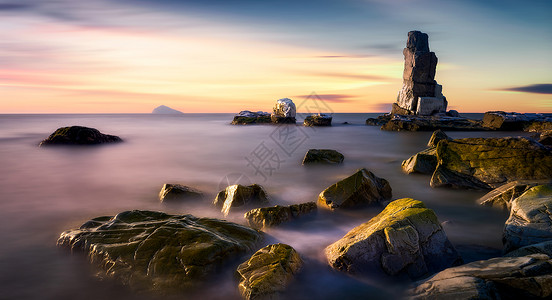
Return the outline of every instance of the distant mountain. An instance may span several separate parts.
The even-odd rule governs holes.
[[[183,114],[183,113],[177,110],[171,108],[164,105],[162,105],[157,107],[151,112],[154,114]]]

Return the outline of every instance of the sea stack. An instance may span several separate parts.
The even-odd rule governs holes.
[[[398,94],[396,103],[393,103],[392,114],[429,116],[438,113],[446,113],[447,101],[442,92],[442,87],[434,80],[437,62],[437,58],[434,52],[429,51],[428,35],[419,31],[409,31],[406,47],[403,51],[405,59],[403,78],[403,85]]]

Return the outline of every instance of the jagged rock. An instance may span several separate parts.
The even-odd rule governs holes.
[[[71,126],[69,127],[63,127],[59,128],[46,139],[41,142],[38,146],[61,145],[90,145],[108,143],[115,143],[120,142],[123,140],[117,136],[104,134],[97,130],[97,129],[79,126]]]
[[[436,147],[439,141],[444,140],[452,140],[446,133],[439,129],[439,130],[434,131],[427,145],[429,147]]]
[[[313,114],[311,115],[306,117],[304,121],[304,126],[331,126],[332,118],[332,116],[328,114]]]
[[[316,163],[321,164],[339,164],[343,162],[344,158],[343,154],[342,154],[335,150],[327,149],[309,149],[306,154],[304,158],[302,163],[303,165]]]
[[[268,204],[269,202],[267,195],[263,188],[259,185],[255,184],[247,186],[237,184],[229,186],[224,190],[218,193],[214,201],[214,205],[219,208],[224,215],[228,215],[230,211],[238,207],[249,207],[253,205],[257,205],[262,206]]]
[[[341,239],[327,247],[325,251],[329,263],[333,268],[353,274],[372,274],[383,273],[394,276],[402,276],[414,279],[429,275],[462,262],[460,257],[448,239],[434,212],[424,206],[422,202],[408,198],[404,198],[390,202],[383,211],[369,221],[351,230]]]
[[[529,299],[546,298],[552,296],[552,260],[546,255],[538,254],[519,257],[502,257],[479,261],[447,269],[426,280],[410,291],[410,299]]]
[[[538,185],[545,183],[550,180],[538,181],[523,181],[514,181],[506,183],[496,188],[477,200],[477,203],[481,205],[495,207],[509,212],[511,208],[511,202],[520,196],[525,192],[531,188]]]
[[[512,201],[510,215],[505,224],[503,237],[504,247],[504,252],[506,253],[521,247],[546,241],[552,240],[552,185],[541,185],[533,187],[517,198]]]
[[[482,127],[480,121],[473,120],[461,117],[437,116],[410,116],[394,115],[388,122],[382,125],[381,129],[388,131],[434,131],[438,129],[449,131],[476,131],[489,130],[489,129]]]
[[[231,124],[236,125],[262,124],[271,123],[270,113],[260,111],[256,112],[253,112],[245,110],[247,111],[242,111],[236,115],[235,115],[233,120]]]
[[[276,226],[281,224],[298,218],[304,215],[312,213],[317,210],[317,206],[315,202],[308,202],[306,203],[298,204],[287,206],[282,206],[278,205],[271,207],[256,208],[246,213],[244,216],[250,226],[257,229],[263,229],[269,227]]]
[[[154,114],[168,114],[179,115],[183,114],[182,112],[171,108],[164,105],[162,105],[157,107],[151,112]]]
[[[549,121],[532,121],[529,125],[524,128],[525,131],[534,132],[539,132],[552,131],[552,117],[548,114],[547,114]]]
[[[456,139],[451,141],[443,140],[439,142],[436,149],[438,161],[438,166],[433,175],[431,181],[431,187],[446,186],[491,189],[509,181],[548,179],[552,178],[552,155],[550,150],[532,139],[506,137],[508,138],[474,138]]]
[[[164,184],[159,194],[159,200],[162,202],[170,202],[192,200],[201,200],[203,197],[202,193],[193,189],[189,187],[178,184]]]
[[[505,254],[504,257],[518,257],[530,255],[535,254],[544,254],[552,258],[552,240],[544,242],[543,242],[522,247],[518,249],[512,251]]]
[[[489,111],[484,114],[482,126],[495,130],[516,131],[520,131],[530,127],[534,122],[536,127],[536,124],[541,124],[544,122],[552,122],[552,114],[541,114],[529,113],[525,114],[512,112],[496,111]]]
[[[300,270],[303,264],[299,254],[289,245],[279,243],[277,244],[269,245],[259,250],[247,261],[241,264],[237,269],[237,274],[240,280],[239,287],[240,294],[247,300],[256,299],[279,299],[279,293],[285,291],[286,287],[292,282],[295,276]]]
[[[408,159],[403,161],[401,166],[404,172],[408,174],[415,173],[429,174],[433,174],[437,166],[437,159],[435,146],[431,148],[427,149],[416,154]]]
[[[296,124],[296,107],[292,100],[288,98],[282,98],[277,101],[273,109],[273,113],[271,115],[271,119],[272,123],[289,123]]]
[[[318,199],[318,204],[329,209],[344,208],[349,208],[357,206],[379,204],[383,201],[388,200],[392,197],[392,190],[387,180],[376,176],[371,172],[363,168],[359,170],[352,175],[330,186],[320,193]]]
[[[58,240],[58,245],[81,250],[87,253],[92,262],[99,264],[105,271],[105,276],[117,278],[125,284],[138,289],[149,289],[162,290],[194,287],[203,282],[226,262],[237,259],[246,253],[251,252],[262,239],[262,233],[248,227],[221,220],[208,218],[198,218],[191,215],[171,215],[160,212],[134,210],[120,213],[115,216],[99,217],[84,223],[80,228],[63,232]]]

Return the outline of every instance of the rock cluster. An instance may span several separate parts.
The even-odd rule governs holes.
[[[72,126],[66,127],[59,128],[47,138],[40,143],[39,146],[60,145],[90,145],[121,142],[123,140],[117,136],[104,134],[94,128],[79,126]]]
[[[282,206],[278,205],[270,207],[257,208],[249,211],[244,216],[250,226],[257,229],[264,229],[268,227],[276,226],[296,219],[302,216],[316,212],[317,206],[315,202],[308,202],[306,203],[297,204],[286,206]]]
[[[164,184],[159,194],[159,200],[162,202],[172,202],[192,200],[201,200],[203,197],[202,193],[189,187],[178,184]]]
[[[253,205],[257,205],[262,206],[268,204],[269,202],[267,195],[262,186],[255,184],[249,186],[245,186],[238,184],[229,186],[224,190],[218,193],[213,203],[217,208],[221,209],[221,211],[225,216],[229,214],[231,210],[241,207],[245,207]]]
[[[393,104],[392,114],[429,116],[437,113],[446,113],[447,101],[442,92],[442,87],[434,80],[437,62],[437,58],[434,52],[429,51],[428,35],[419,31],[412,31],[408,33],[408,38],[406,46],[403,51],[405,61],[403,75],[403,85],[398,94],[396,103]]]
[[[314,114],[307,116],[304,120],[304,126],[331,126],[332,118],[332,116],[328,114]]]
[[[309,149],[306,154],[304,158],[302,163],[303,165],[312,164],[338,164],[342,163],[344,159],[344,155],[335,150],[329,149]]]

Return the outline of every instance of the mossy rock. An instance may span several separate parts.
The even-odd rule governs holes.
[[[439,141],[444,140],[452,140],[446,133],[439,129],[439,130],[434,131],[429,141],[427,146],[430,147],[436,147]]]
[[[237,269],[237,274],[240,280],[239,287],[240,292],[245,299],[278,299],[278,293],[285,291],[286,287],[293,281],[294,277],[300,270],[303,264],[299,254],[289,245],[279,243],[277,244],[269,245],[259,250],[248,260],[240,265]]]
[[[203,199],[203,194],[195,189],[183,185],[177,184],[164,184],[159,194],[159,200],[164,203],[169,203],[185,201],[194,201]]]
[[[312,126],[331,126],[332,119],[332,115],[322,114],[314,114],[307,116],[304,120],[303,125],[311,127]]]
[[[338,164],[342,163],[344,159],[344,155],[335,150],[329,149],[309,149],[306,154],[304,158],[302,163],[303,165],[310,164]]]
[[[329,209],[346,208],[368,205],[379,205],[382,201],[389,200],[392,196],[392,190],[387,180],[378,177],[368,170],[363,168],[359,170],[352,175],[330,186],[320,193],[318,199],[318,204]]]
[[[353,274],[365,274],[369,275],[384,274],[414,279],[429,275],[454,265],[461,263],[461,258],[449,241],[434,212],[426,207],[422,202],[408,198],[404,198],[390,202],[383,211],[369,221],[356,227],[347,233],[344,237],[327,247],[325,251],[330,266],[338,270]]]
[[[317,211],[317,206],[315,202],[308,202],[306,203],[296,204],[288,206],[282,206],[278,205],[270,207],[257,208],[249,211],[243,216],[248,222],[251,227],[259,229],[276,226],[299,218],[304,215],[310,214]]]
[[[92,145],[108,143],[115,143],[120,142],[123,140],[117,136],[104,134],[96,129],[82,126],[72,126],[68,127],[63,127],[59,128],[46,139],[41,142],[38,146],[61,145]]]
[[[269,203],[269,200],[265,191],[260,185],[256,184],[245,186],[238,184],[229,186],[224,190],[218,193],[213,203],[216,207],[221,209],[221,211],[224,215],[228,215],[230,211],[239,208],[244,208],[254,206],[263,206]]]
[[[405,173],[409,174],[413,173],[432,174],[435,170],[437,166],[437,160],[436,151],[435,147],[433,147],[420,152],[416,154],[408,159],[403,161],[401,165],[402,168]]]
[[[494,189],[477,200],[477,204],[481,205],[494,207],[509,212],[511,208],[511,202],[520,196],[532,187],[546,183],[549,180],[542,180],[538,181],[514,181],[506,183],[495,189]]]
[[[253,250],[263,237],[262,233],[244,226],[222,220],[207,218],[198,218],[191,215],[171,215],[160,212],[134,210],[120,213],[118,215],[95,218],[83,224],[80,228],[63,232],[57,241],[58,245],[68,247],[73,250],[81,250],[87,253],[92,262],[99,264],[105,271],[104,276],[118,278],[122,283],[138,289],[163,290],[170,289],[184,289],[194,287],[216,272],[223,265]]]

